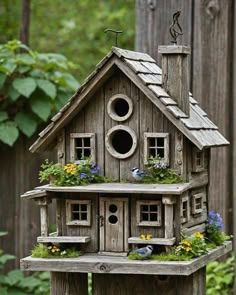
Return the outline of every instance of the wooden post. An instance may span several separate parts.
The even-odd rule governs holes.
[[[173,226],[174,222],[173,217],[174,219],[174,212],[173,205],[176,201],[174,196],[165,196],[162,198],[162,202],[165,206],[164,227],[165,225],[165,238],[172,238],[174,235],[174,230]]]
[[[187,276],[148,275],[138,275],[116,274],[93,274],[93,295],[109,295],[113,294],[120,295],[131,295],[135,294],[144,295],[168,295],[206,295],[206,290],[205,281],[206,275],[205,266],[199,270],[191,275]]]
[[[88,283],[87,274],[77,273],[54,272],[53,272],[51,272],[51,286],[50,295],[87,295],[88,293]]]
[[[48,204],[51,203],[51,200],[45,197],[46,198],[41,198],[38,200],[36,200],[37,203],[40,207],[40,213],[41,231],[41,236],[48,236],[48,229],[49,225],[48,218]]]
[[[188,59],[187,57],[190,53],[190,47],[185,46],[170,45],[172,46],[158,46],[158,52],[162,54],[162,85],[169,95],[177,102],[178,106],[185,114],[189,116],[190,109],[189,106],[189,72]]]

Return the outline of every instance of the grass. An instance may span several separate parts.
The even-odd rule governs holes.
[[[77,250],[73,248],[64,250],[59,252],[57,255],[54,255],[50,254],[47,248],[47,247],[42,244],[37,244],[32,251],[32,252],[31,256],[35,258],[75,258],[80,256],[81,255],[80,251]]]
[[[149,260],[166,261],[187,261],[191,260],[191,257],[186,255],[177,255],[171,252],[172,253],[164,253],[152,255],[149,257],[143,257],[141,256],[137,253],[133,253],[131,252],[128,257],[128,259],[133,260]]]

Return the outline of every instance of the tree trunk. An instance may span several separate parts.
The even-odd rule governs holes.
[[[30,0],[22,0],[21,3],[21,16],[20,33],[20,40],[23,44],[28,45],[29,45],[29,37],[30,19]]]

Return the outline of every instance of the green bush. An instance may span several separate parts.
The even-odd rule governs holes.
[[[75,91],[79,86],[77,81],[68,71],[73,66],[63,55],[51,53],[40,53],[33,51],[19,41],[14,40],[0,45],[0,101],[1,105],[0,110],[0,141],[10,146],[14,144],[21,132],[28,137],[31,137],[37,129],[37,126],[43,122],[46,122],[52,114],[64,106],[68,99]],[[24,50],[23,54],[19,50]]]
[[[233,295],[233,291],[234,271],[234,258],[235,257],[231,256],[224,262],[219,262],[215,261],[211,262],[207,265],[207,277],[206,281],[207,287],[207,295]]]
[[[16,269],[9,272],[5,274],[0,274],[0,295],[24,295],[28,294],[35,295],[50,295],[49,282],[49,273],[46,272],[36,273],[30,276],[25,276],[21,270]],[[0,249],[0,269],[4,270],[4,266],[6,262],[10,260],[15,259],[15,256],[7,254],[4,254],[3,250]],[[6,232],[0,232],[0,237],[6,235]]]

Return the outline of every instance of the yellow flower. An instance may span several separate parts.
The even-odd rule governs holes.
[[[152,235],[151,234],[147,234],[146,236],[146,240],[148,240],[152,239]]]
[[[183,245],[185,245],[189,247],[191,245],[190,241],[183,241]]]
[[[57,250],[54,249],[52,249],[51,252],[53,253]]]
[[[141,234],[140,236],[140,240],[141,239],[145,240],[146,236],[145,238],[145,234]]]
[[[48,248],[49,250],[52,249],[52,246],[49,246]]]
[[[203,236],[200,232],[196,232],[195,234],[194,232],[194,237],[197,238],[203,238]]]
[[[191,247],[187,247],[185,250],[188,252],[192,250],[192,248]]]

